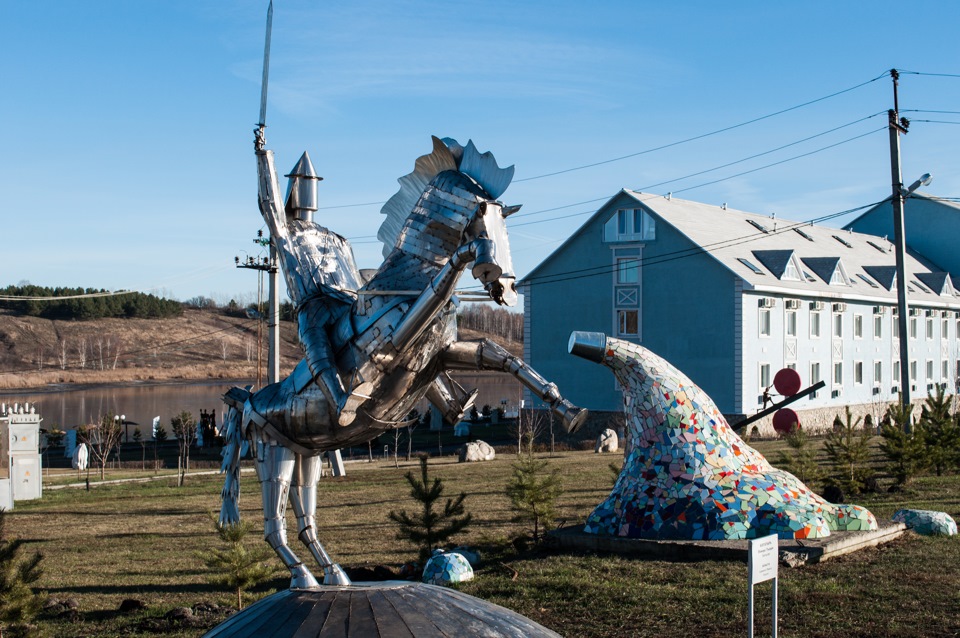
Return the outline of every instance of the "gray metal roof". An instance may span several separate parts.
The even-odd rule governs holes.
[[[772,290],[786,294],[831,297],[867,297],[892,302],[896,301],[896,288],[874,276],[895,269],[895,251],[892,243],[882,238],[835,228],[770,217],[707,204],[631,191],[623,191],[707,252],[745,282],[745,289]],[[909,299],[915,303],[960,306],[960,299],[954,290],[949,297],[938,294],[948,274],[935,274],[935,266],[913,251],[908,252],[906,264],[907,280],[929,281],[934,290],[926,293],[913,284]],[[799,258],[807,274],[814,273],[815,277],[803,276],[799,282],[780,279],[792,252]],[[828,282],[840,262],[850,285],[832,285]],[[743,263],[742,258],[750,259],[752,255],[758,263],[759,274]]]
[[[836,228],[770,217],[707,204],[624,189],[616,194],[560,246],[521,281],[537,276],[544,266],[564,253],[573,240],[600,217],[606,218],[616,210],[609,205],[623,193],[658,217],[658,222],[670,225],[744,282],[744,289],[825,298],[859,298],[888,303],[896,303],[894,246],[887,239]],[[910,302],[960,309],[960,273],[951,273],[952,295],[946,296],[910,285],[910,281],[923,281],[940,270],[922,255],[908,249],[906,268]],[[788,262],[794,255],[800,259],[803,270],[799,281],[781,279]],[[850,285],[832,285],[828,282],[839,261],[842,266]],[[648,255],[655,257],[656,249],[651,245]]]

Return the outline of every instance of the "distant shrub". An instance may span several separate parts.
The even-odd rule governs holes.
[[[0,295],[13,297],[42,298],[50,298],[50,301],[31,299],[20,301],[4,301],[0,304],[19,314],[54,319],[93,320],[103,318],[164,318],[180,316],[183,310],[181,302],[161,298],[153,295],[136,292],[99,296],[84,296],[110,292],[104,289],[59,287],[53,288],[30,285],[21,286],[10,286],[0,289]]]

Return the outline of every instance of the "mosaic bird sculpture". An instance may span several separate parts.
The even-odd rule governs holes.
[[[570,337],[569,353],[610,367],[622,388],[626,415],[626,437],[625,462],[612,493],[587,517],[586,533],[652,539],[728,540],[756,538],[776,533],[780,538],[823,538],[835,531],[876,530],[876,518],[862,506],[828,503],[790,473],[772,467],[762,455],[744,442],[732,429],[709,396],[669,362],[641,346],[597,333],[575,332]]]

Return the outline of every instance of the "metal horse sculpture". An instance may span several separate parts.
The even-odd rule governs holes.
[[[384,241],[385,262],[368,280],[357,269],[348,241],[313,222],[318,178],[306,153],[291,173],[287,200],[281,200],[272,151],[265,150],[261,128],[256,138],[260,209],[270,231],[297,315],[305,358],[286,379],[255,392],[233,387],[225,396],[228,445],[224,457],[225,482],[220,520],[223,525],[238,521],[239,458],[247,440],[252,444],[262,490],[265,538],[292,573],[291,588],[315,587],[318,583],[287,544],[284,516],[288,497],[296,515],[299,537],[323,568],[325,584],[349,584],[349,580],[324,550],[315,533],[316,488],[322,452],[365,442],[387,430],[406,425],[405,416],[424,397],[441,410],[448,421],[456,422],[471,407],[477,391],[467,392],[447,374],[453,370],[494,370],[512,374],[555,412],[570,432],[580,426],[587,413],[562,398],[557,389],[519,359],[492,341],[458,342],[453,298],[457,282],[467,267],[497,304],[515,305],[516,295],[505,218],[520,207],[506,207],[497,200],[512,180],[513,168],[500,169],[490,153],[480,154],[471,142],[462,147],[454,140],[433,138],[433,152],[418,159],[413,172],[399,180],[402,189],[382,207],[386,217],[377,236]]]

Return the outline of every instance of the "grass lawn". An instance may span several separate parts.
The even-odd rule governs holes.
[[[175,479],[47,491],[39,502],[19,502],[8,518],[8,532],[28,541],[28,549],[43,551],[45,573],[38,586],[53,599],[75,598],[80,611],[72,617],[43,616],[38,622],[40,632],[49,636],[113,636],[200,635],[204,626],[159,629],[154,620],[173,608],[205,602],[226,606],[235,603],[234,595],[210,584],[197,553],[218,545],[211,516],[219,507],[220,476],[194,476],[178,489]],[[644,636],[729,636],[746,634],[746,565],[733,562],[680,563],[587,554],[517,553],[507,540],[519,533],[503,491],[514,456],[504,455],[490,463],[458,464],[451,458],[431,460],[431,473],[444,479],[448,495],[467,491],[466,509],[474,514],[474,525],[460,541],[482,547],[486,560],[474,581],[462,585],[461,590],[518,611],[564,635],[586,638]],[[904,539],[816,565],[780,571],[780,629],[783,636],[851,637],[856,636],[955,636],[960,634],[960,538],[923,538],[909,533]],[[396,566],[415,557],[415,548],[395,539],[395,526],[386,519],[390,509],[413,509],[403,475],[417,464],[401,462],[400,470],[392,462],[348,463],[346,478],[322,478],[319,491],[319,536],[332,556],[346,567],[383,564]],[[588,452],[564,452],[550,461],[562,470],[565,491],[561,499],[561,520],[580,521],[607,495],[613,481],[608,465],[615,455],[598,456]],[[855,500],[885,520],[903,506],[943,510],[960,520],[960,476],[920,477],[905,492],[872,494]],[[242,514],[260,529],[262,518],[256,481],[252,474],[242,475]],[[770,602],[769,583],[757,587],[757,635],[769,634]],[[290,581],[277,559],[277,577],[251,594],[249,600],[286,587]],[[148,609],[130,614],[116,613],[122,599],[142,599]],[[762,441],[755,446],[775,461],[782,444]],[[299,543],[292,544],[297,553],[308,555]]]

